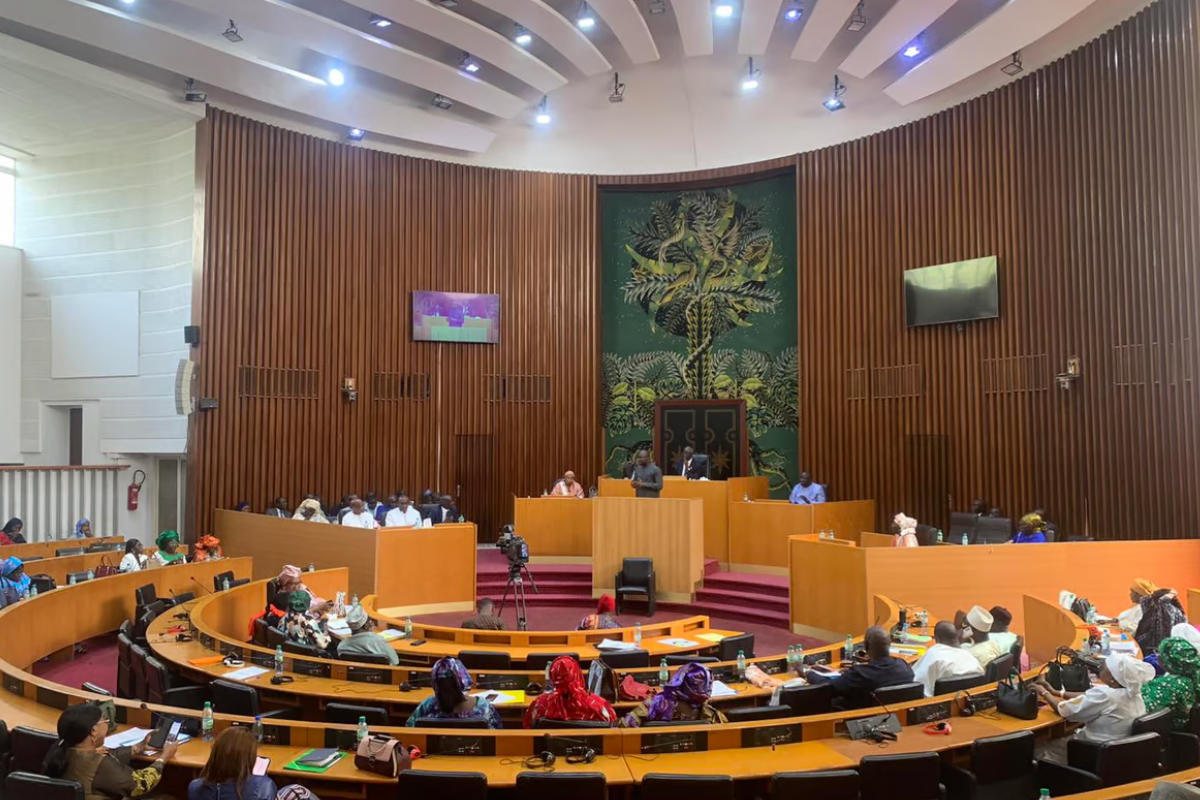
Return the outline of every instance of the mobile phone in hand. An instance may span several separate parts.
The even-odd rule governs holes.
[[[270,758],[262,756],[257,756],[255,764],[252,770],[252,774],[258,776],[266,776],[270,763]]]
[[[181,719],[177,719],[172,723],[167,736],[167,743],[173,743],[177,741],[180,733],[183,722]]]

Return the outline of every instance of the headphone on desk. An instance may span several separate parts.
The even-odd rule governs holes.
[[[244,661],[238,655],[231,651],[224,657],[221,663],[225,666],[232,666],[237,667],[244,666]]]
[[[566,764],[590,764],[595,761],[596,753],[594,749],[589,747],[577,747],[566,750],[565,758]],[[546,750],[525,759],[523,763],[527,769],[550,768],[554,766],[558,758],[553,752]]]

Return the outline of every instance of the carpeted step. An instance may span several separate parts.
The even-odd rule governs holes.
[[[744,606],[710,602],[702,603],[698,602],[690,605],[676,604],[668,604],[660,602],[657,607],[695,614],[700,614],[738,620],[743,620],[786,629],[790,629],[789,613],[750,608]]]
[[[705,576],[716,573],[720,571],[720,564],[717,559],[709,558],[704,560],[704,567],[703,572]]]
[[[786,599],[789,595],[788,579],[781,576],[757,575],[742,573],[721,572],[711,575],[707,575],[703,580],[703,588],[739,592],[761,596],[779,597]]]
[[[703,588],[696,592],[696,604],[715,603],[725,605],[745,607],[752,610],[759,609],[782,613],[786,616],[789,612],[789,601],[786,596],[781,597],[754,592],[739,591],[732,589],[710,587],[706,584]]]

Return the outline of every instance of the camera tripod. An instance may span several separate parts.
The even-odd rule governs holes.
[[[509,563],[508,580],[497,610],[497,617],[501,616],[510,591],[512,590],[517,621],[517,631],[527,631],[527,605],[523,578],[528,580],[535,593],[539,593],[536,583],[526,563]]]

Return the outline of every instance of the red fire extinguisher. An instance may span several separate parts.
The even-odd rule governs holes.
[[[131,511],[138,509],[139,498],[140,490],[146,479],[146,473],[139,469],[134,471],[133,475],[133,479],[127,489],[127,509]]]

